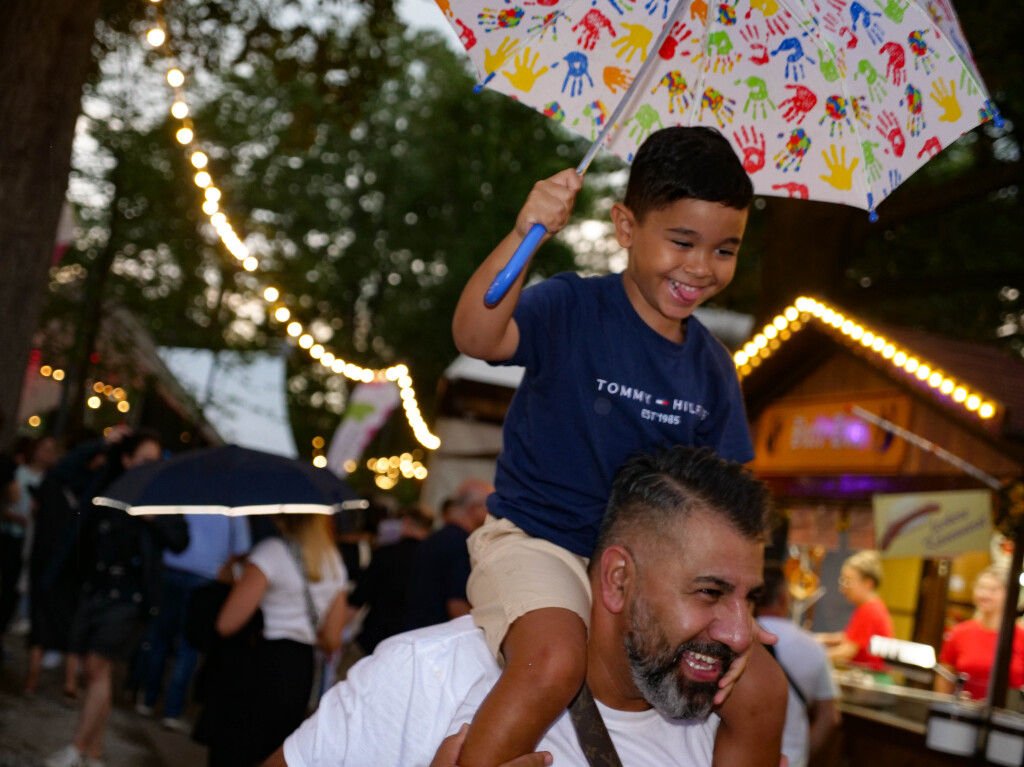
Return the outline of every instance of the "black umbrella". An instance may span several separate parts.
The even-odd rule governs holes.
[[[134,515],[186,513],[216,513],[233,515],[292,513],[331,513],[344,508],[365,507],[347,484],[327,469],[319,469],[303,461],[232,445],[227,445],[188,452],[161,462],[152,463],[129,470],[104,491],[104,495],[93,499],[94,504],[123,509]]]

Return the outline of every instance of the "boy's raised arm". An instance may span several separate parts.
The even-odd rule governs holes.
[[[465,286],[455,311],[453,321],[453,338],[459,351],[471,357],[491,361],[507,360],[515,353],[519,341],[518,328],[512,318],[525,278],[525,268],[502,300],[492,307],[485,306],[484,295],[496,276],[507,263],[533,224],[542,223],[547,229],[545,240],[562,229],[569,220],[576,195],[582,186],[582,177],[573,169],[568,169],[536,183],[517,217],[515,228],[504,238],[477,269]]]

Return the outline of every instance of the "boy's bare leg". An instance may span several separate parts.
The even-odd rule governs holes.
[[[548,728],[567,707],[583,683],[586,673],[586,627],[578,615],[564,608],[545,608],[525,614],[512,624],[502,646],[507,666],[475,715],[459,758],[459,767],[494,767],[533,751]]]

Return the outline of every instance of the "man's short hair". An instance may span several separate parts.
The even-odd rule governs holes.
[[[617,544],[623,544],[639,535],[670,537],[674,524],[694,511],[711,511],[747,539],[764,539],[773,521],[769,490],[741,464],[719,459],[711,449],[676,446],[654,454],[639,454],[627,460],[615,477],[592,562],[596,562],[605,548]]]
[[[693,127],[672,126],[652,133],[639,148],[632,162],[624,202],[639,222],[650,212],[660,209],[680,199],[694,199],[719,203],[740,210],[747,209],[753,197],[753,185],[729,141],[715,129],[701,126]]]

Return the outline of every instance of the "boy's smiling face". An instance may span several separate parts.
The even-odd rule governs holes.
[[[641,222],[621,203],[614,205],[611,213],[618,243],[629,251],[628,265],[622,279],[630,302],[643,320],[658,333],[675,342],[684,341],[682,322],[698,306],[725,288],[734,276],[738,252],[749,212],[714,202],[685,197],[648,213]]]

